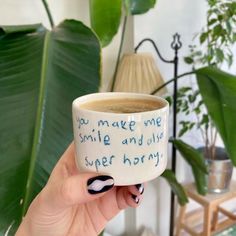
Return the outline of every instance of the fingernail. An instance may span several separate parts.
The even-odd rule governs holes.
[[[101,193],[107,191],[113,187],[114,185],[114,180],[111,176],[101,175],[102,176],[97,176],[89,179],[87,182],[87,188],[89,193],[92,194],[96,194]]]
[[[131,194],[132,198],[135,202],[137,205],[139,202],[139,198],[135,195],[132,194],[132,196]]]
[[[135,185],[135,186],[141,195],[142,193],[143,195],[144,189],[144,184],[139,184]]]

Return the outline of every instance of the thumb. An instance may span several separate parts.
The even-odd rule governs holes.
[[[74,175],[67,178],[57,185],[48,183],[50,184],[44,188],[45,193],[41,193],[45,196],[44,202],[47,203],[48,207],[56,209],[63,208],[77,204],[82,204],[96,199],[100,197],[114,186],[114,179],[110,176],[104,175],[100,175],[94,176],[94,173],[79,173],[81,174]]]

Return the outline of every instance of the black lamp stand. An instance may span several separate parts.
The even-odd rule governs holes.
[[[173,60],[167,60],[163,57],[162,56],[155,43],[152,39],[148,38],[143,39],[135,48],[135,53],[136,53],[140,46],[145,42],[150,42],[153,46],[156,52],[159,57],[163,62],[173,64],[174,68],[174,77],[175,79],[178,75],[178,60],[179,62],[178,54],[179,50],[182,46],[182,42],[180,40],[180,35],[177,33],[173,35],[173,40],[171,44],[171,47],[174,51],[174,56]],[[178,84],[177,79],[174,80],[173,95],[173,132],[172,136],[175,138],[176,137],[177,127],[177,96]],[[171,199],[170,220],[170,234],[168,235],[173,236],[174,234],[174,227],[175,205],[175,197],[173,192],[171,192]],[[175,174],[176,168],[176,150],[173,144],[172,145],[172,170]]]

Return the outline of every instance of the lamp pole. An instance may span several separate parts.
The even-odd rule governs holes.
[[[171,48],[174,50],[174,59],[172,60],[167,60],[163,57],[162,56],[158,48],[155,43],[152,39],[148,38],[143,39],[135,48],[136,53],[139,48],[144,42],[148,42],[152,44],[158,56],[163,62],[168,63],[174,64],[174,77],[175,79],[178,75],[178,60],[179,62],[178,54],[179,50],[182,46],[182,42],[180,40],[180,35],[177,33],[173,35],[173,40],[171,44]],[[177,96],[178,84],[177,79],[174,80],[173,95],[173,130],[172,134],[173,138],[176,138],[177,128]],[[173,236],[174,232],[174,221],[175,213],[174,209],[175,201],[175,196],[173,192],[171,192],[171,201],[170,206],[171,204],[170,211],[170,236]],[[172,143],[172,162],[171,164],[172,170],[175,174],[176,168],[176,149]]]
[[[174,62],[174,77],[175,79],[178,75],[178,60],[179,62],[178,53],[179,50],[182,46],[182,44],[180,40],[180,35],[176,33],[173,37],[173,41],[171,44],[171,48],[175,51]],[[174,80],[173,93],[173,138],[176,138],[177,132],[177,98],[178,84],[178,80],[176,79]],[[175,209],[175,196],[172,190],[171,195],[171,200],[170,219],[170,234],[168,235],[173,236],[174,234],[174,229]],[[176,172],[176,149],[174,145],[172,143],[172,164],[171,166],[174,173]]]

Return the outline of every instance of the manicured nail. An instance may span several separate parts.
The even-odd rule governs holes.
[[[131,194],[132,198],[135,202],[137,205],[139,202],[139,198],[135,195],[132,194],[132,196]]]
[[[138,184],[134,186],[138,189],[138,190],[140,194],[143,194],[144,190],[144,184]]]
[[[101,175],[102,176],[97,176],[92,178],[87,181],[87,185],[88,191],[90,194],[96,194],[101,193],[107,191],[113,187],[114,185],[114,180],[111,176]]]

